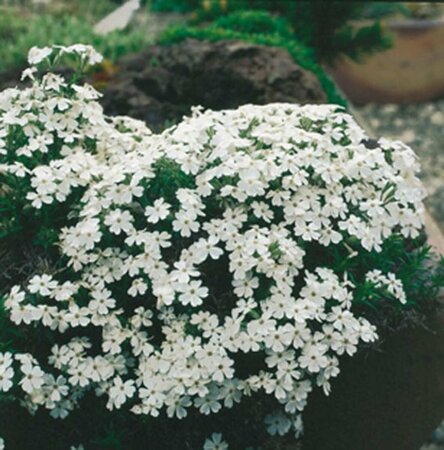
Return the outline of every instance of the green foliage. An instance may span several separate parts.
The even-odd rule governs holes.
[[[407,304],[394,304],[388,300],[391,296],[376,292],[371,283],[363,283],[357,292],[354,301],[359,308],[364,308],[372,321],[378,325],[383,333],[388,333],[392,330],[405,326],[416,326],[421,324],[426,317],[434,313],[439,305],[439,293],[444,287],[444,257],[435,254],[426,241],[427,236],[423,235],[414,240],[407,240],[397,236],[392,236],[384,242],[381,252],[361,252],[355,260],[351,260],[349,274],[355,274],[350,277],[352,282],[362,282],[364,273],[376,264],[382,271],[396,273],[397,278],[401,281],[407,298]],[[409,311],[415,313],[409,315]]]
[[[191,38],[213,42],[221,40],[241,40],[255,44],[279,47],[287,50],[297,64],[305,69],[314,73],[318,78],[327,96],[329,102],[344,106],[348,103],[337,90],[334,84],[322,68],[316,61],[312,50],[298,40],[292,39],[284,34],[285,26],[279,25],[280,33],[261,34],[241,32],[229,28],[232,26],[238,29],[245,29],[248,25],[241,19],[247,19],[250,15],[243,13],[230,16],[205,28],[181,26],[167,29],[161,36],[159,40],[161,43],[166,45],[176,43],[188,38]],[[278,22],[273,22],[273,18],[268,15],[269,19],[269,25]],[[259,18],[264,19],[264,13],[260,13]],[[254,24],[251,28],[255,29]]]
[[[1,11],[0,9],[0,42],[5,43],[11,41],[14,37],[26,30],[26,21],[13,12]]]
[[[388,47],[390,43],[388,39],[383,33],[380,24],[376,23],[356,29],[350,24],[352,20],[359,19],[365,6],[365,2],[314,1],[310,2],[293,2],[277,1],[276,6],[289,20],[293,26],[295,35],[305,43],[315,49],[318,58],[330,61],[342,54],[355,58]]]
[[[50,1],[46,6],[45,10],[52,15],[64,15],[75,16],[84,20],[91,24],[93,24],[97,22],[117,8],[122,2],[122,0],[78,0],[74,1],[70,0],[59,0],[57,1]]]
[[[0,71],[25,66],[27,52],[33,46],[43,47],[55,44],[62,45],[69,45],[78,43],[91,44],[108,59],[114,61],[125,54],[139,50],[149,43],[150,39],[144,30],[115,31],[104,36],[96,34],[90,24],[78,17],[66,15],[57,18],[50,15],[43,15],[28,19],[16,18],[8,34],[9,38],[3,41],[0,50]]]
[[[150,184],[149,193],[151,203],[155,201],[158,198],[164,198],[169,203],[177,207],[181,206],[176,196],[176,191],[180,188],[195,188],[195,185],[193,177],[183,172],[179,164],[172,160],[167,158],[160,158],[154,165],[156,176]]]
[[[242,10],[229,15],[222,16],[215,20],[214,25],[215,27],[249,34],[277,34],[291,38],[292,36],[292,31],[290,26],[284,18],[280,17],[274,16],[265,11],[256,11]]]
[[[200,0],[147,0],[148,7],[153,11],[160,12],[170,12],[183,13],[192,11],[200,7]]]
[[[379,23],[375,23],[357,28],[351,25],[351,21],[361,18],[366,10],[366,2],[318,1],[256,0],[229,0],[225,1],[213,0],[201,2],[200,8],[194,8],[196,0],[188,1],[184,0],[190,10],[196,10],[197,20],[213,20],[221,16],[241,10],[266,10],[286,18],[291,25],[295,37],[314,50],[317,58],[328,62],[332,61],[342,54],[358,59],[364,55],[390,47],[390,42]]]

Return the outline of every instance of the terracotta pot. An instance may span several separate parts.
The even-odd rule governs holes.
[[[303,450],[419,450],[444,417],[444,313],[430,322],[430,332],[423,329],[407,330],[398,333],[385,341],[379,351],[369,351],[344,362],[341,373],[333,384],[331,396],[327,397],[318,392],[313,394],[304,413],[305,434]]]
[[[355,62],[349,58],[344,57],[339,60],[331,67],[326,68],[350,100],[357,104],[363,104],[368,102],[385,103],[411,103],[431,100],[440,96],[444,95],[444,18],[437,20],[411,20],[390,22],[386,25],[393,37],[393,46],[389,49],[367,57],[360,63]]]

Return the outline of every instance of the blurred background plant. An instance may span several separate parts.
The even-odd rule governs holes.
[[[390,40],[378,21],[357,28],[350,22],[365,11],[365,2],[305,2],[232,0],[145,0],[146,7],[153,12],[188,13],[181,18],[182,26],[166,32],[161,39],[162,43],[172,43],[188,37],[211,40],[238,39],[252,43],[285,48],[300,66],[311,71],[318,77],[327,95],[329,102],[345,105],[345,101],[319,63],[334,60],[342,54],[356,58],[390,46]],[[4,44],[0,49],[0,72],[25,66],[24,56],[30,47],[57,44],[67,45],[79,42],[91,44],[104,55],[108,62],[115,62],[123,55],[139,51],[154,40],[149,23],[133,21],[126,29],[109,33],[105,36],[95,33],[94,24],[119,5],[123,0],[96,0],[92,2],[85,0],[72,1],[64,0],[0,0],[0,36]]]
[[[68,45],[79,43],[86,43],[91,44],[109,60],[115,61],[122,55],[139,50],[150,42],[152,38],[145,30],[130,26],[126,30],[111,32],[105,36],[95,33],[93,27],[96,22],[115,8],[117,3],[109,0],[99,0],[89,1],[83,0],[73,1],[21,2],[7,3],[3,0],[0,4],[0,39],[2,43],[0,50],[0,72],[5,70],[24,67],[26,63],[26,55],[30,47],[35,46],[41,47],[53,44]]]
[[[273,14],[277,14],[286,18],[290,24],[293,37],[313,49],[317,58],[324,61],[331,62],[340,55],[346,55],[355,59],[390,46],[390,39],[379,22],[377,21],[357,27],[352,24],[352,20],[361,19],[366,9],[366,2],[312,1],[296,1],[292,2],[283,0],[272,1],[268,0],[183,0],[179,1],[167,0],[153,0],[147,4],[155,11],[167,11],[176,10],[194,12],[194,22],[209,21],[214,20],[221,16],[240,10],[266,10]]]
[[[339,92],[334,84],[317,61],[314,50],[303,42],[294,38],[289,23],[282,17],[272,15],[265,11],[255,11],[239,10],[227,15],[220,16],[213,22],[204,26],[190,26],[186,25],[168,28],[161,35],[159,39],[161,43],[166,45],[176,43],[188,38],[203,40],[214,42],[222,40],[238,40],[255,44],[277,47],[287,50],[297,64],[315,74],[327,95],[328,102],[346,106],[347,102]]]

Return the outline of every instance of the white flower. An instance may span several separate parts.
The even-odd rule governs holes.
[[[115,377],[113,386],[109,389],[109,397],[108,408],[111,409],[114,407],[119,408],[125,403],[127,399],[132,397],[136,390],[133,380],[127,380],[124,383],[120,377]]]
[[[372,282],[377,288],[383,287],[392,295],[402,303],[406,303],[407,299],[401,281],[397,279],[395,273],[384,274],[378,269],[367,272],[366,276],[366,280]]]
[[[13,385],[12,379],[14,374],[13,368],[7,366],[3,364],[4,365],[0,365],[0,391],[6,392],[10,390]]]
[[[223,382],[224,380],[232,378],[234,371],[232,367],[232,361],[226,358],[222,358],[224,359],[220,359],[213,365],[215,365],[215,369],[213,373],[212,378],[214,381]]]
[[[94,299],[89,302],[88,307],[92,312],[104,315],[108,314],[109,310],[114,308],[116,304],[116,300],[111,297],[111,291],[105,289],[102,290],[96,290],[90,293],[93,298]]]
[[[170,205],[162,199],[158,199],[154,201],[153,206],[149,206],[145,208],[145,214],[147,217],[147,221],[154,224],[164,219],[168,216],[169,212]]]
[[[135,297],[138,295],[143,295],[147,290],[147,286],[145,282],[141,279],[140,278],[134,280],[128,292],[129,295]]]
[[[11,353],[10,352],[6,352],[4,353],[0,353],[0,366],[5,367],[5,368],[11,366],[13,362],[13,358]]]
[[[194,403],[197,408],[199,408],[199,412],[205,415],[208,415],[212,413],[216,413],[222,408],[222,404],[219,402],[217,400],[214,396],[210,395],[208,395],[204,397],[198,397],[195,401]]]
[[[26,69],[22,72],[21,79],[21,81],[23,81],[27,79],[33,80],[35,79],[34,75],[37,71],[38,69],[35,67],[31,67],[27,69]]]
[[[259,287],[259,281],[257,277],[250,278],[246,278],[238,280],[233,280],[234,292],[239,297],[252,297],[254,294],[254,290]]]
[[[71,327],[79,327],[77,326],[86,327],[90,322],[90,317],[91,312],[88,308],[84,307],[79,307],[76,303],[68,308],[68,310],[65,316],[65,320],[68,322]]]
[[[288,417],[287,417],[282,414],[274,414],[272,415],[267,415],[265,418],[265,423],[267,426],[267,430],[270,435],[279,435],[283,436],[288,432],[291,426],[291,422]]]
[[[188,283],[184,285],[180,285],[179,288],[182,293],[179,296],[179,300],[184,306],[189,304],[194,307],[202,304],[204,298],[208,297],[208,288],[201,286],[201,280],[195,280]]]
[[[85,60],[88,65],[94,65],[101,62],[103,60],[103,56],[95,50],[92,46],[88,45],[80,44],[75,44],[68,47],[58,46],[62,52],[66,53],[70,53],[77,54],[84,60]]]
[[[199,264],[206,260],[210,257],[215,260],[219,258],[224,253],[222,249],[216,245],[219,243],[219,239],[216,236],[212,235],[207,239],[200,239],[193,247],[193,260],[195,264]]]
[[[176,281],[181,284],[185,284],[188,283],[191,277],[195,277],[199,275],[199,273],[194,266],[190,264],[186,261],[178,261],[174,263],[175,269],[171,273],[172,280]]]
[[[229,448],[227,443],[222,439],[222,434],[220,433],[214,433],[209,437],[211,438],[206,439],[203,448],[203,450],[226,450]]]
[[[57,282],[53,280],[51,276],[45,274],[41,276],[36,275],[30,280],[28,286],[29,292],[33,293],[37,293],[43,296],[49,296],[53,290],[57,287]]]
[[[330,245],[331,243],[335,244],[339,243],[342,239],[342,235],[337,231],[336,232],[333,228],[329,227],[330,228],[325,228],[321,234],[319,240],[320,243],[326,246]]]
[[[192,233],[198,232],[199,227],[199,223],[195,220],[197,215],[192,211],[186,211],[180,210],[182,211],[177,212],[175,216],[176,218],[173,222],[173,230],[179,232],[182,237],[190,237]]]
[[[187,414],[186,408],[191,406],[191,401],[189,396],[167,399],[165,403],[168,405],[167,409],[167,413],[168,417],[176,417],[179,419],[186,418]]]
[[[33,47],[29,50],[28,55],[28,63],[31,65],[37,65],[53,53],[53,48],[51,47],[45,47],[41,48],[35,47]]]
[[[108,226],[110,231],[115,234],[120,234],[122,231],[126,233],[130,232],[133,228],[132,224],[133,218],[131,214],[127,211],[123,211],[119,209],[116,209],[106,216],[104,223]]]
[[[34,366],[30,364],[22,364],[21,369],[22,374],[23,372],[23,377],[19,383],[24,391],[30,395],[34,390],[38,389],[43,386],[44,381],[43,376],[44,378],[44,373],[38,366]]]
[[[328,359],[325,354],[327,349],[324,345],[307,344],[302,350],[302,355],[297,359],[302,369],[306,369],[312,373],[318,372],[328,364]]]

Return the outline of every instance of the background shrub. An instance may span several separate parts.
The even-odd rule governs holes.
[[[46,14],[31,16],[20,16],[13,12],[0,15],[0,21],[6,24],[4,28],[0,25],[0,34],[3,34],[2,45],[0,49],[0,71],[16,68],[23,68],[26,64],[26,55],[29,49],[34,46],[42,47],[55,44],[62,45],[71,45],[79,42],[92,45],[96,48],[108,59],[114,62],[120,57],[125,54],[138,51],[152,41],[152,36],[142,29],[130,29],[123,31],[115,31],[105,35],[100,35],[95,33],[92,25],[82,17],[68,14],[54,15]]]
[[[366,9],[366,2],[315,1],[257,0],[203,0],[196,9],[196,0],[186,1],[182,2],[190,10],[195,10],[195,19],[199,21],[213,20],[220,16],[240,10],[266,10],[286,18],[291,25],[294,36],[309,47],[313,48],[317,59],[331,62],[339,56],[344,55],[357,59],[370,53],[390,47],[390,40],[383,30],[379,22],[374,22],[369,25],[361,25],[357,28],[352,25],[353,20],[361,18]],[[158,1],[165,10],[169,7],[168,2]]]

